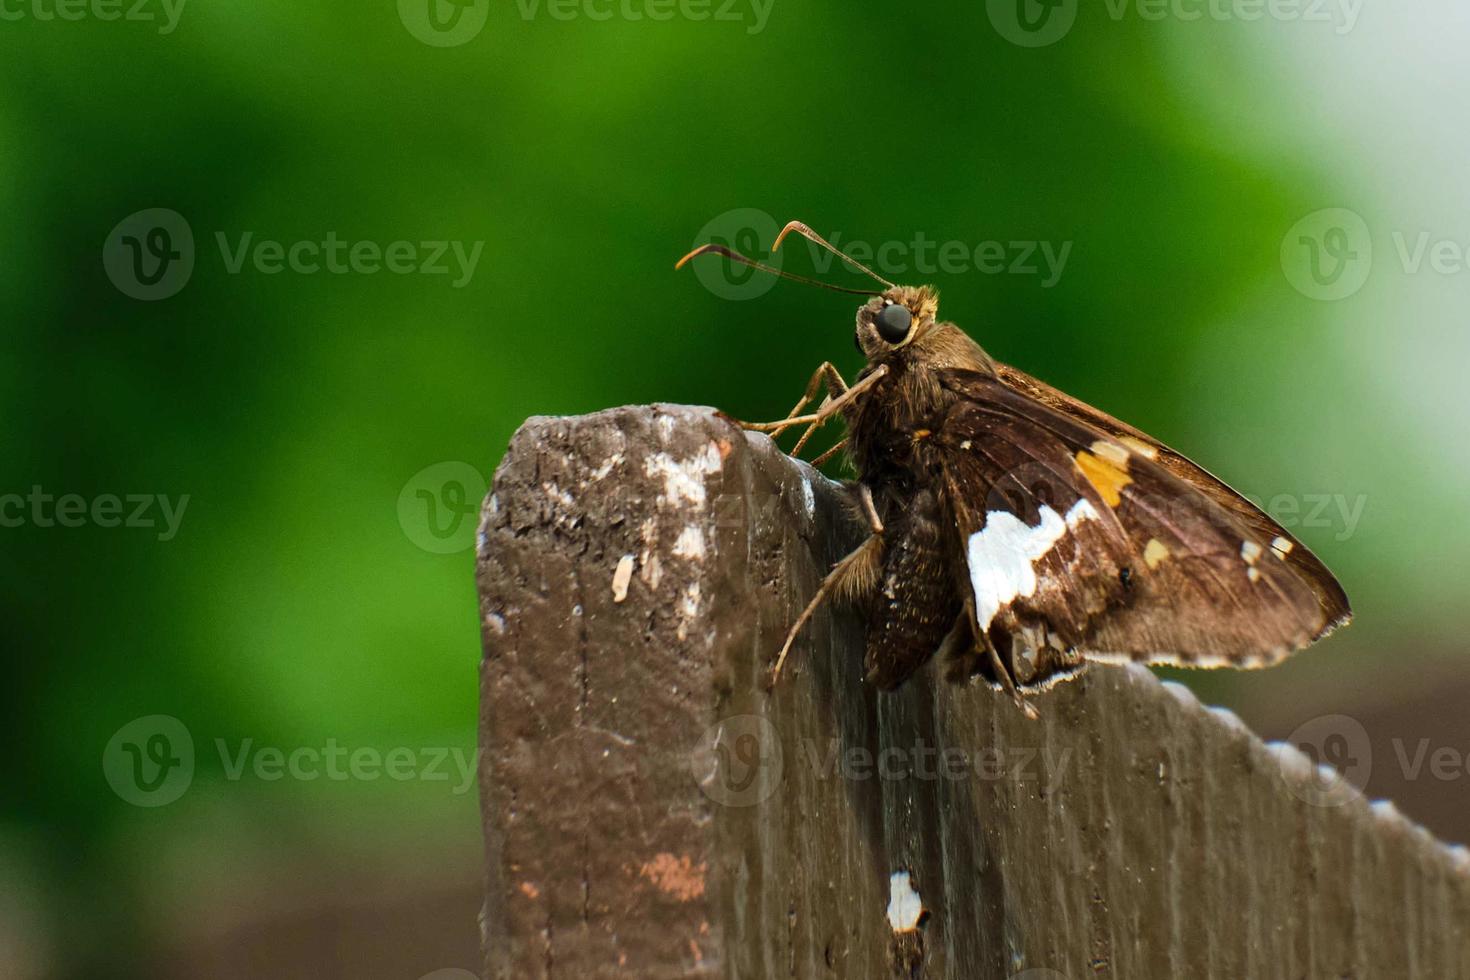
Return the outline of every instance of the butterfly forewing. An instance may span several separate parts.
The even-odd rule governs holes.
[[[1319,559],[1277,523],[1222,481],[1189,459],[1145,433],[1011,366],[997,363],[997,375],[1005,385],[1084,426],[1119,441],[1134,453],[1155,461],[1168,472],[1236,517],[1254,541],[1288,543],[1284,559],[1313,590],[1325,614],[1326,623],[1319,637],[1351,619],[1350,604],[1344,591],[1333,575]]]
[[[1079,654],[1092,659],[1125,659],[1192,666],[1265,666],[1308,644],[1347,618],[1347,606],[1339,586],[1313,556],[1272,520],[1189,461],[1094,410],[1077,411],[996,376],[966,371],[941,371],[941,383],[959,395],[936,436],[946,491],[979,624],[1003,653],[1032,652],[1040,681]]]

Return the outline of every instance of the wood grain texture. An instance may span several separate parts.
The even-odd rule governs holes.
[[[763,690],[765,667],[826,569],[862,537],[838,487],[710,410],[656,405],[526,423],[514,438],[484,509],[477,568],[483,642],[480,775],[487,853],[484,946],[487,978],[921,978],[1058,980],[1164,978],[1470,977],[1470,861],[1344,784],[1329,781],[1295,749],[1266,746],[1232,719],[1140,669],[1100,668],[1035,700],[1043,720],[1028,723],[1005,698],[981,686],[946,684],[933,664],[891,695],[862,684],[862,626],[844,612],[815,618],[777,690]],[[923,905],[917,929],[901,931],[908,910],[889,901],[911,887]]]

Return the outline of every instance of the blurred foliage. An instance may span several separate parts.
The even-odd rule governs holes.
[[[466,854],[479,847],[475,797],[424,784],[230,783],[209,747],[216,737],[272,745],[473,746],[478,642],[470,553],[431,554],[400,528],[395,503],[411,476],[437,461],[466,460],[488,477],[522,418],[651,401],[710,403],[747,419],[781,415],[821,359],[853,372],[852,298],[784,283],[749,301],[726,301],[671,265],[710,219],[741,206],[863,242],[1030,240],[1073,243],[1068,265],[1053,289],[1023,275],[935,275],[944,310],[997,356],[1158,434],[1251,493],[1370,493],[1362,527],[1345,543],[1330,528],[1300,533],[1343,576],[1361,611],[1400,608],[1416,579],[1374,573],[1409,565],[1398,530],[1438,505],[1418,481],[1397,481],[1356,446],[1402,444],[1391,390],[1358,386],[1344,309],[1302,297],[1280,274],[1281,235],[1308,211],[1367,195],[1297,135],[1278,99],[1277,61],[1200,25],[1113,22],[1087,10],[1065,42],[1033,51],[1003,41],[981,4],[775,4],[768,23],[560,19],[495,4],[483,34],[458,48],[419,43],[389,5],[268,3],[187,5],[173,34],[128,21],[0,21],[0,298],[8,356],[0,361],[5,491],[190,495],[177,537],[162,542],[148,529],[0,529],[8,667],[5,838],[22,852],[63,969],[124,973],[159,895],[229,889],[230,852],[279,860],[323,849],[371,863],[388,827],[445,834]],[[485,242],[478,269],[462,289],[443,276],[229,273],[215,237]],[[166,809],[134,809],[109,792],[98,759],[119,726],[150,713],[183,719],[201,749],[196,789]],[[197,268],[178,296],[142,303],[114,289],[100,261],[104,239],[126,215],[150,206],[178,210],[196,235]],[[1337,663],[1388,632],[1368,621]],[[784,267],[810,273],[810,251],[789,247]],[[824,276],[859,285],[857,275],[828,267]]]

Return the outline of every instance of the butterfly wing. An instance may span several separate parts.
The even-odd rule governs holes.
[[[1145,433],[1011,366],[996,363],[998,377],[1007,386],[1087,427],[1093,428],[1128,447],[1130,451],[1152,461],[1236,517],[1256,541],[1269,542],[1279,539],[1290,544],[1284,559],[1315,592],[1328,620],[1327,631],[1347,623],[1351,617],[1349,600],[1334,576],[1318,558],[1276,522],[1218,478],[1192,461]]]
[[[1081,658],[1198,666],[1269,666],[1345,622],[1350,612],[1341,589],[1326,568],[1286,531],[1219,481],[1157,442],[1008,368],[995,375],[956,370],[940,372],[940,383],[960,396],[934,436],[946,500],[959,533],[963,567],[978,622],[1028,686],[1074,670]]]

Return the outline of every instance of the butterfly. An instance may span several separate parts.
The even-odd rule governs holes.
[[[793,625],[771,671],[775,682],[802,628],[825,600],[840,599],[863,609],[867,624],[865,677],[880,689],[894,689],[937,654],[954,680],[978,675],[1035,716],[1025,696],[1077,675],[1089,662],[1248,668],[1267,668],[1347,623],[1352,615],[1347,596],[1328,568],[1279,524],[1213,475],[1150,436],[990,356],[958,326],[938,319],[938,295],[932,287],[895,285],[844,253],[799,221],[782,229],[772,252],[793,232],[834,253],[885,287],[882,291],[850,289],[787,273],[715,243],[699,247],[678,262],[713,253],[778,276],[869,297],[857,312],[855,342],[868,362],[850,386],[830,361],[819,366],[792,413],[778,422],[745,425],[773,436],[806,425],[794,455],[825,422],[841,417],[847,434],[832,450],[846,452],[857,474],[851,493],[870,534],[836,565]],[[802,413],[826,389],[816,409]]]

